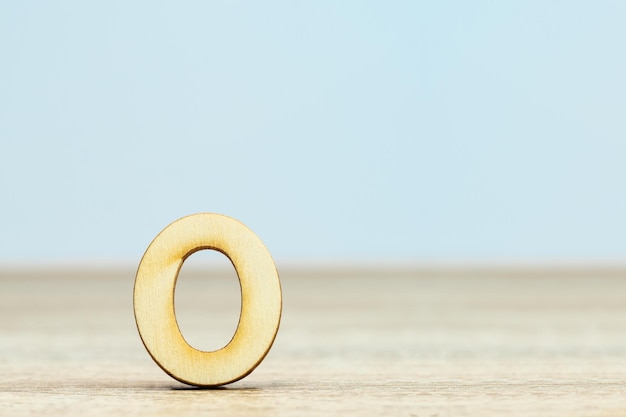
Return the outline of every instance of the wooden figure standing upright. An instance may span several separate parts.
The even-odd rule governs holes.
[[[181,218],[168,226],[152,241],[141,260],[136,277],[134,289],[134,311],[137,327],[143,343],[152,358],[167,374],[184,383],[206,387],[223,385],[239,380],[253,371],[268,353],[276,336],[280,322],[282,307],[281,287],[277,270],[269,252],[260,239],[242,223],[227,216],[210,213],[200,213]],[[209,352],[198,350],[188,344],[183,337],[176,321],[174,303],[174,293],[177,277],[186,258],[203,248],[216,250],[227,256],[235,267],[241,286],[241,313],[239,322],[232,340],[220,350]]]

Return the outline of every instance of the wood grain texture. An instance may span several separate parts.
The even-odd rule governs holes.
[[[283,320],[275,345],[263,363],[250,376],[225,388],[210,390],[191,389],[169,378],[153,363],[142,346],[133,320],[132,297],[134,270],[0,270],[0,415],[169,415],[186,416],[219,415],[323,415],[472,416],[626,416],[626,270],[552,270],[374,269],[280,269],[283,287]],[[225,305],[202,303],[207,291],[220,291],[219,286],[206,286],[220,271],[181,275],[191,289],[184,301],[198,310],[185,331],[201,333],[225,323]]]
[[[151,357],[165,372],[181,382],[197,386],[217,386],[237,381],[252,372],[264,358],[273,344],[280,322],[282,303],[280,283],[277,271],[270,254],[262,242],[253,232],[240,222],[227,216],[210,213],[200,213],[179,219],[168,226],[153,240],[141,261],[136,277],[134,289],[134,310],[137,326],[142,340]],[[215,351],[204,351],[191,346],[185,339],[179,328],[175,314],[174,295],[177,278],[185,260],[194,253],[204,249],[213,249],[221,252],[230,259],[237,273],[241,289],[240,319],[234,335],[227,345]]]

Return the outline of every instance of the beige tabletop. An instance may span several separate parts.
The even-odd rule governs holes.
[[[272,350],[258,368],[247,378],[221,389],[205,390],[190,388],[170,378],[152,361],[140,341],[134,322],[132,306],[133,268],[3,268],[0,272],[0,416],[142,415],[213,416],[244,415],[290,416],[305,415],[480,416],[626,416],[626,268],[414,268],[280,267],[284,301],[281,327]],[[176,304],[179,324],[187,341],[198,348],[211,351],[226,344],[236,328],[239,306],[237,282],[233,270],[183,270],[177,287]]]

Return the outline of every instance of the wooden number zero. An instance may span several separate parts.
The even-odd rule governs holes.
[[[201,213],[182,218],[167,226],[152,242],[141,260],[136,277],[134,291],[134,312],[137,326],[142,342],[155,362],[168,374],[179,381],[195,386],[217,386],[233,382],[246,376],[263,360],[272,345],[279,327],[282,307],[281,288],[278,274],[270,254],[259,238],[249,229],[239,221],[223,215],[208,213]],[[212,249],[222,252],[231,260],[239,278],[241,290],[241,313],[239,322],[232,340],[220,350],[209,352],[197,350],[188,344],[181,334],[175,317],[174,292],[179,271],[185,259],[195,252],[204,249]]]

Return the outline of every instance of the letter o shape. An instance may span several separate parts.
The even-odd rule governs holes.
[[[167,226],[150,244],[139,265],[134,286],[134,311],[137,327],[143,343],[152,358],[167,374],[186,384],[209,387],[227,384],[238,380],[250,374],[267,354],[273,343],[280,323],[282,304],[281,288],[278,274],[270,254],[260,239],[242,223],[227,216],[210,213],[200,213],[181,218]],[[241,290],[241,311],[238,325],[232,340],[220,350],[209,352],[198,350],[189,345],[182,335],[175,318],[174,291],[179,271],[187,257],[202,249],[212,249],[221,252],[231,260],[239,278]]]

